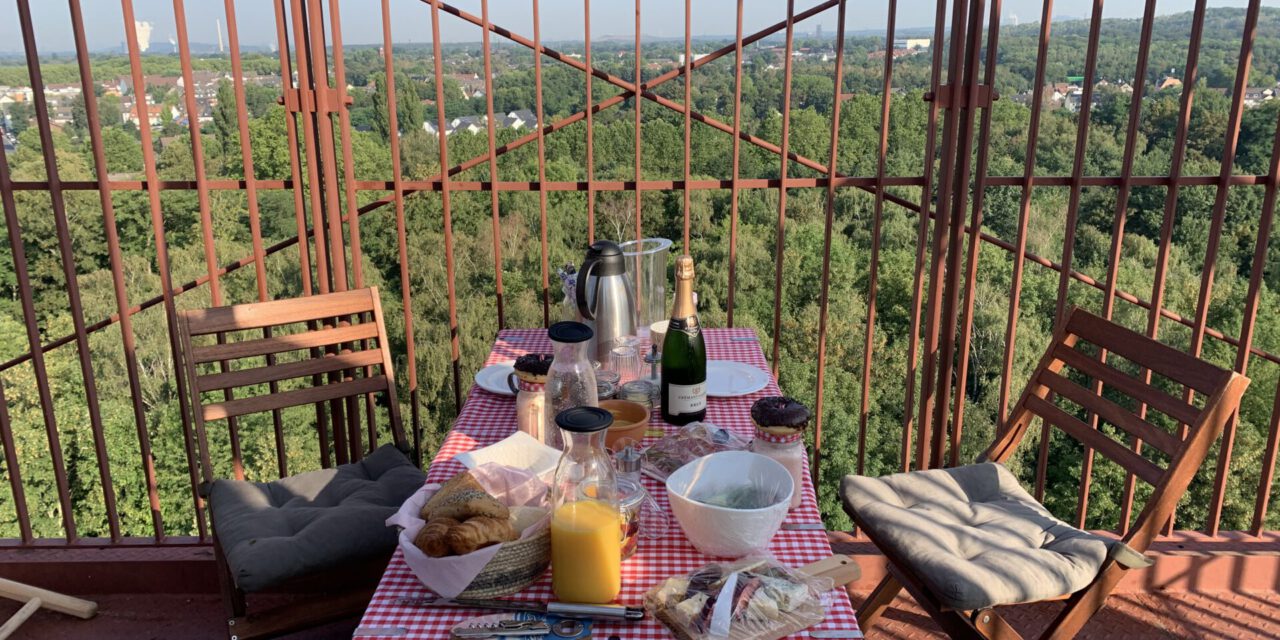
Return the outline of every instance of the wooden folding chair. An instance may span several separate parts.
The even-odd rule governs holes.
[[[1143,555],[1166,523],[1213,444],[1236,409],[1249,380],[1076,308],[1060,326],[1003,429],[975,465],[873,477],[847,476],[841,485],[846,509],[889,562],[889,573],[863,604],[857,618],[864,629],[870,628],[903,587],[954,638],[1021,638],[993,609],[998,605],[1065,599],[1066,606],[1040,637],[1058,639],[1073,637],[1099,608],[1127,570],[1150,565]],[[1081,531],[1057,519],[1022,489],[1004,466],[1037,417],[1117,464],[1154,488],[1135,523],[1121,539]],[[1200,408],[1124,372],[1081,349],[1085,342],[1205,397]],[[1160,428],[1109,398],[1121,394],[1186,426],[1185,435]],[[1075,416],[1082,410],[1130,437],[1129,447]],[[1094,391],[1094,383],[1078,384],[1062,372],[1064,367],[1107,387],[1108,397]]]
[[[179,339],[203,472],[202,493],[208,501],[220,581],[229,612],[228,633],[234,639],[271,636],[350,616],[363,610],[395,544],[395,536],[383,523],[426,478],[407,456],[408,446],[401,422],[390,352],[377,289],[365,289],[300,298],[185,311],[179,314]],[[271,411],[276,429],[283,429],[280,410],[314,404],[322,449],[329,448],[325,416],[333,416],[335,448],[340,465],[264,483],[244,481],[239,449],[233,446],[235,480],[214,479],[205,427],[212,423],[225,423],[234,439],[237,417]],[[372,394],[384,394],[393,443],[363,454],[360,404]],[[308,598],[296,604],[246,615],[246,591],[309,591]],[[369,424],[369,447],[377,431]]]

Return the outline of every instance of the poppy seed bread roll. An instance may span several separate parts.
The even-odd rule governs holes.
[[[549,354],[526,354],[518,357],[513,366],[518,378],[523,381],[533,383],[545,383],[553,357]]]
[[[750,414],[756,427],[768,431],[782,433],[807,429],[810,418],[810,412],[807,406],[792,398],[783,396],[768,396],[757,400],[753,403]]]

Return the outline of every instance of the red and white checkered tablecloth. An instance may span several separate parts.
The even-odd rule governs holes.
[[[400,627],[406,629],[408,638],[446,638],[457,623],[489,612],[449,607],[427,609],[396,605],[397,598],[426,596],[430,592],[416,579],[398,550],[393,556],[359,625],[366,628]],[[453,459],[457,454],[497,442],[515,432],[515,398],[492,394],[473,385],[460,416],[429,467],[428,481],[443,482],[465,467]],[[667,533],[660,539],[640,539],[638,552],[623,562],[620,603],[640,607],[646,590],[672,575],[683,574],[714,560],[692,548],[672,515]],[[828,557],[833,553],[824,530],[779,530],[768,549],[784,565],[799,567]],[[768,366],[753,329],[705,329],[708,360],[735,360],[768,371]],[[756,398],[780,393],[772,376],[766,388],[754,394],[733,398],[709,398],[706,421],[732,430],[750,440],[752,433],[749,409]],[[485,365],[508,361],[528,352],[551,352],[545,329],[501,330]],[[644,640],[671,637],[665,627],[651,616],[639,623],[594,623],[591,636],[602,640],[614,634],[623,640]],[[812,629],[857,630],[857,622],[848,597],[842,589],[833,589],[822,597],[828,616]],[[806,473],[802,506],[789,514],[786,523],[821,523],[813,487]],[[511,599],[543,601],[552,600],[550,573]],[[647,475],[643,479],[651,495],[670,513],[664,487]],[[655,413],[651,423],[668,431],[673,430]],[[658,439],[650,435],[644,443],[649,444]],[[794,637],[808,637],[807,630]]]

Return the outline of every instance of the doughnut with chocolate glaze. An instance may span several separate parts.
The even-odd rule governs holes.
[[[758,399],[753,403],[750,414],[756,425],[763,427],[783,427],[791,429],[802,429],[806,428],[810,419],[809,409],[802,403],[792,398],[783,396],[769,396]]]

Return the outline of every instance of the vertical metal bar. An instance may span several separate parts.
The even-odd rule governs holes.
[[[642,219],[641,210],[643,191],[638,187],[642,179],[641,160],[642,151],[641,132],[642,128],[641,117],[642,89],[641,20],[641,7],[640,0],[635,0],[635,43],[633,112],[634,120],[634,174],[636,185],[634,192],[635,225],[635,237],[637,241],[643,239]],[[732,304],[730,304],[729,319],[729,326],[732,327]]]
[[[5,467],[9,482],[21,540],[25,545],[34,541],[19,464],[19,458],[13,435],[12,425],[8,411],[7,399],[4,394],[3,381],[0,379],[0,444],[3,448]],[[10,192],[6,191],[4,195],[6,209],[10,207]],[[2,158],[4,150],[0,149],[0,162],[7,166],[7,161]],[[7,176],[7,169],[0,169]]]
[[[773,342],[771,365],[771,371],[775,379],[779,376],[781,333],[781,303],[784,257],[788,165],[791,95],[792,65],[792,55],[794,39],[794,0],[787,0],[786,26],[784,50],[783,99],[780,146],[780,174],[778,212],[775,239],[774,311],[771,337]],[[688,129],[686,129],[686,156],[688,153]],[[689,71],[686,67],[686,84],[689,78]],[[688,194],[686,190],[686,219]],[[686,107],[686,119],[690,109]],[[689,176],[686,168],[686,182]]]
[[[1266,259],[1275,211],[1277,189],[1280,184],[1280,119],[1278,119],[1266,183],[1253,260],[1237,359],[1237,369],[1243,369],[1247,362],[1254,331],[1254,325],[1266,264]],[[1267,444],[1264,450],[1260,480],[1256,493],[1255,508],[1250,531],[1258,536],[1264,528],[1274,474],[1277,443],[1280,433],[1279,403],[1274,402],[1269,423]],[[1280,384],[1278,384],[1276,398],[1280,400]]]
[[[332,115],[336,110],[331,101],[332,89],[329,78],[322,6],[319,0],[306,0],[305,25],[311,71],[310,78],[315,106],[313,118],[318,136],[318,155],[321,166],[321,183],[328,235],[329,259],[334,291],[343,291],[349,288],[347,262],[339,202],[336,156],[337,152],[332,124]]]
[[[258,301],[269,300],[260,216],[246,98],[234,0],[224,0],[224,12],[226,17],[237,114],[237,121],[248,210]],[[288,476],[287,453],[284,442],[284,432],[281,412],[277,409],[272,411],[272,421],[279,477]],[[278,393],[278,383],[273,381],[269,385],[270,394]],[[275,366],[275,356],[269,354],[266,358],[267,366]],[[271,337],[270,328],[264,330],[264,337]],[[306,241],[299,236],[300,244]]]
[[[952,129],[953,135],[958,135],[959,151],[954,160],[954,182],[947,182],[950,172],[944,174],[944,180],[940,185],[940,202],[951,206],[944,281],[938,284],[942,297],[937,364],[938,369],[937,400],[933,408],[933,434],[931,459],[935,466],[942,467],[949,432],[953,443],[958,440],[953,423],[949,429],[951,395],[954,388],[953,372],[956,358],[956,337],[960,304],[961,264],[965,224],[965,212],[968,204],[974,145],[974,130],[979,92],[977,74],[981,63],[983,12],[983,0],[977,0],[969,4],[968,30],[954,32],[953,40],[965,39],[963,81],[963,87],[952,87],[952,98],[967,94],[958,115],[957,128]],[[979,219],[980,212],[975,212],[975,220]],[[944,156],[944,165],[951,156]],[[940,217],[944,210],[939,208]]]
[[[1134,160],[1143,99],[1152,31],[1155,15],[1155,0],[1147,0],[1144,12],[1133,86],[1120,180],[1113,223],[1108,268],[1104,290],[1103,316],[1110,321],[1113,313],[1127,216],[1127,206],[1130,195]],[[1085,445],[1083,455],[1080,483],[1077,497],[1076,526],[1083,529],[1087,517],[1089,496],[1095,452],[1092,447]],[[1095,379],[1091,384],[1094,394],[1102,394],[1103,382]],[[1099,426],[1099,418],[1095,412],[1090,419],[1090,427],[1096,430]],[[1106,349],[1099,349],[1099,360],[1105,362],[1108,354]],[[1140,449],[1140,443],[1135,439],[1134,446]]]
[[[311,296],[313,288],[310,261],[310,237],[314,234],[317,242],[322,242],[321,233],[309,232],[307,228],[305,200],[303,196],[304,184],[301,177],[296,112],[286,107],[285,123],[290,162],[290,172],[294,202],[295,224],[297,229],[302,291],[304,296]],[[274,2],[282,86],[282,91],[297,96],[289,53],[289,46],[284,9],[284,0]],[[323,403],[315,403],[318,449],[322,468],[331,467],[331,461],[329,447],[327,406]],[[317,262],[318,269],[324,262],[318,249]],[[301,110],[301,97],[294,104],[295,109]],[[313,376],[313,384],[319,384],[320,376]],[[313,350],[312,358],[319,352]],[[313,329],[315,324],[308,324]]]
[[[407,234],[404,204],[404,194],[399,136],[394,134],[389,141],[393,174],[393,193],[395,212],[400,280],[408,373],[407,380],[411,405],[411,422],[415,463],[421,465],[421,433],[418,411],[418,388],[409,264],[407,252]],[[388,120],[392,132],[398,132],[398,112],[390,106],[396,104],[396,93],[391,34],[389,0],[381,0],[383,48],[387,92]],[[499,300],[501,300],[501,282],[499,269]],[[501,325],[502,308],[499,302],[499,320]],[[492,92],[488,86],[485,92],[491,96]],[[492,97],[489,106],[492,113]],[[488,56],[488,45],[484,48]]]
[[[314,236],[317,244],[316,255],[320,273],[320,293],[346,289],[345,256],[336,207],[336,190],[330,162],[326,162],[326,154],[332,153],[332,133],[326,138],[322,135],[321,114],[326,113],[327,103],[321,104],[321,96],[327,97],[327,69],[323,33],[317,48],[311,32],[319,30],[310,22],[318,6],[310,0],[291,0],[296,52],[299,57],[298,72],[298,104],[302,116],[308,172],[308,189],[311,195]],[[322,450],[325,457],[331,443],[336,464],[345,464],[349,457],[345,430],[345,410],[341,401],[333,401],[322,415],[329,417],[328,424],[320,427],[321,436],[326,436]],[[328,440],[325,429],[332,427],[332,442]]]
[[[1189,133],[1190,120],[1198,74],[1199,52],[1202,40],[1207,0],[1197,0],[1194,8],[1178,118],[1171,154],[1171,161],[1169,173],[1170,183],[1166,192],[1162,220],[1146,334],[1150,338],[1157,339],[1164,300],[1164,286],[1167,276],[1183,166]],[[1135,491],[1135,475],[1127,472],[1120,509],[1119,526],[1120,533],[1127,533],[1131,516]],[[1146,403],[1140,403],[1136,414],[1145,419],[1147,408]],[[1145,383],[1151,383],[1151,371],[1145,370],[1142,377]],[[1140,443],[1134,440],[1135,447],[1140,447]]]
[[[136,340],[133,330],[118,231],[109,180],[97,102],[85,34],[83,18],[79,0],[68,0],[86,115],[86,121],[93,155],[100,202],[103,218],[104,237],[107,242],[114,297],[119,318],[122,344],[143,473],[151,514],[154,539],[158,542],[164,538],[163,519],[159,499],[149,433],[142,398],[136,348]],[[0,417],[7,423],[7,414]]]
[[[1055,324],[1062,322],[1065,316],[1079,207],[1084,173],[1085,147],[1087,143],[1093,92],[1103,5],[1103,0],[1093,0],[1082,93],[1072,171],[1062,258],[1062,271],[1058,286]],[[1045,422],[1042,426],[1034,496],[1039,500],[1043,499],[1046,477],[1049,442],[1051,434],[1049,425]]]
[[[1043,0],[1033,88],[1035,95],[1032,101],[1024,163],[1017,235],[1012,256],[1013,260],[1008,316],[1006,328],[998,407],[997,432],[1003,433],[1008,411],[1012,371],[1018,326],[1029,220],[1034,183],[1040,121],[1042,111],[1046,61],[1051,31],[1053,0]]]
[[[868,270],[867,314],[864,335],[861,379],[856,470],[859,475],[865,472],[866,436],[869,419],[870,390],[878,289],[878,277],[881,242],[890,112],[892,101],[893,71],[893,57],[890,50],[896,35],[897,0],[889,0],[885,39],[886,45],[882,85],[880,132],[877,150],[877,163],[870,251]],[[837,100],[841,98],[842,89],[837,87]]]
[[[364,288],[362,251],[358,209],[355,186],[356,177],[353,156],[352,130],[347,106],[350,100],[347,92],[339,4],[338,0],[329,0],[329,13],[337,103],[334,110],[338,115],[343,167],[343,180],[347,211],[346,215],[350,245],[353,283],[355,288]],[[362,442],[359,427],[359,414],[355,407],[357,400],[353,397],[349,402],[349,444],[353,461],[362,459],[365,448]],[[370,451],[377,446],[377,430],[374,393],[363,395],[368,444]],[[372,376],[372,367],[364,367],[363,374],[366,378]],[[361,349],[368,348],[368,341],[361,341]],[[395,108],[395,104],[388,100],[388,108]],[[332,128],[332,111],[328,127]]]
[[[184,5],[183,0],[173,0],[173,6],[181,71],[184,82],[183,96],[189,131],[203,241],[203,251],[208,275],[212,306],[223,306],[221,291],[207,180],[198,110],[195,98],[195,85],[193,76]],[[228,418],[227,422],[235,479],[244,480],[243,459],[239,436],[238,421],[234,418]],[[228,401],[234,397],[231,389],[224,389],[224,396]],[[222,371],[228,371],[228,363],[224,361],[219,364]],[[222,343],[225,336],[218,334],[217,341]]]
[[[951,466],[958,466],[962,439],[971,344],[981,229],[985,213],[983,209],[989,158],[989,144],[993,106],[987,105],[983,107],[977,151],[977,170],[975,178],[965,274],[965,285],[960,339],[956,353],[959,360],[955,382],[956,387],[954,403],[949,460]],[[993,0],[988,19],[988,40],[985,47],[987,56],[984,68],[984,85],[993,89],[998,56],[999,28],[1002,5],[1001,0]],[[976,21],[974,25],[975,43],[971,61],[975,76],[980,40],[981,17],[975,12]]]
[[[17,5],[28,71],[31,82],[35,112],[44,161],[63,271],[76,338],[77,352],[84,389],[111,538],[115,541],[120,540],[119,523],[114,486],[111,479],[95,379],[84,321],[75,259],[58,168],[47,103],[28,0],[19,0]],[[55,473],[65,473],[55,426],[49,433],[51,450],[55,452]],[[38,322],[37,316],[24,310],[30,338],[34,336],[33,351],[40,348],[38,333],[32,334]],[[69,540],[76,536],[73,515],[69,513],[63,515]],[[46,425],[53,425],[53,406],[49,405]],[[64,476],[58,481],[60,494],[68,489]],[[16,217],[9,223],[12,231],[20,233]],[[46,378],[41,398],[42,404],[48,391]],[[62,497],[69,501],[69,494]],[[68,501],[63,508],[71,506]]]
[[[212,469],[208,454],[207,442],[202,431],[193,436],[191,410],[184,376],[180,374],[184,369],[180,356],[181,350],[178,342],[177,317],[160,194],[160,188],[149,115],[145,98],[145,83],[137,37],[135,15],[131,0],[121,0],[126,45],[130,61],[131,81],[137,95],[135,102],[151,219],[156,251],[156,257],[175,372],[180,372],[174,377],[183,427],[184,446],[188,464],[188,472],[199,536],[202,541],[208,537],[207,526],[204,516],[204,503],[199,490],[200,478],[212,479]],[[198,453],[195,441],[199,437]]]
[[[584,18],[584,31],[585,99],[584,107],[586,134],[586,165],[587,187],[587,235],[589,244],[595,242],[595,207],[593,135],[593,110],[594,100],[592,90],[592,73],[590,0],[583,0]]]
[[[728,264],[727,324],[730,328],[734,327],[735,300],[737,283],[737,245],[739,221],[741,117],[743,54],[743,0],[737,0],[734,81],[734,108],[732,142],[732,164],[729,253]]]
[[[444,169],[449,166],[448,159],[447,136],[443,135],[445,125],[442,50],[440,39],[440,29],[439,0],[430,0],[432,7],[432,42],[434,61],[439,151],[439,165],[441,169],[441,193],[445,250],[452,367],[455,408],[460,409],[462,405],[458,319],[457,319],[450,188],[448,171]],[[541,115],[538,122],[541,131]]]
[[[964,59],[969,8],[967,0],[956,0],[952,11],[948,77],[948,85],[941,90],[949,94],[949,105],[943,118],[943,147],[938,194],[938,213],[933,235],[926,309],[924,364],[921,380],[920,417],[921,431],[916,447],[918,463],[922,469],[940,465],[940,445],[947,428],[945,409],[950,382],[951,337],[943,326],[951,326],[944,316],[944,307],[950,310],[953,305],[948,297],[947,275],[958,272],[958,244],[958,232],[951,227],[958,225],[963,226],[963,218],[952,219],[963,204],[963,197],[952,202],[952,190],[967,190],[968,153],[958,154],[957,149],[963,137],[967,149],[971,142],[959,129],[972,119],[961,115],[967,110],[959,107],[968,84]],[[960,173],[966,173],[962,183]]]
[[[499,196],[496,186],[498,179],[494,106],[490,41],[490,28],[488,8],[488,0],[481,0],[481,8],[483,25],[482,33],[483,60],[485,80],[489,172],[494,261],[496,307],[498,330],[505,328],[502,256],[501,249],[501,228],[499,206]],[[589,208],[589,219],[593,220],[593,210]],[[591,76],[587,73],[588,83]],[[594,203],[590,202],[589,207]]]
[[[814,434],[812,476],[813,481],[816,487],[820,476],[822,456],[822,432],[824,408],[824,391],[827,339],[827,326],[829,302],[830,262],[834,219],[835,179],[838,174],[838,143],[840,128],[841,97],[843,82],[844,37],[846,18],[846,2],[842,0],[838,5],[837,14],[833,105],[831,121],[830,151],[826,194],[822,275],[820,289],[820,308],[818,338],[817,383],[815,407],[815,430]],[[890,11],[892,15],[897,0],[890,0]]]
[[[912,454],[912,426],[914,415],[916,377],[920,359],[919,341],[924,295],[924,271],[930,216],[929,210],[933,196],[933,171],[935,156],[939,100],[930,99],[923,168],[924,182],[921,193],[916,243],[917,248],[914,264],[913,299],[906,374],[901,449],[901,468],[904,472],[910,470]],[[942,46],[947,4],[940,0],[936,5],[930,85],[931,92],[935,95],[941,90]],[[927,439],[927,425],[921,423],[921,439]],[[891,55],[892,42],[885,42],[886,55]],[[924,460],[917,460],[918,468],[925,468]]]
[[[1243,100],[1248,84],[1261,0],[1251,0],[1247,8],[1229,118],[1227,138],[1223,149],[1220,172],[1202,274],[1195,324],[1192,335],[1192,354],[1199,358],[1202,350],[1214,280],[1213,274],[1223,227],[1230,180],[1235,166],[1235,158],[1244,109]],[[1218,535],[1238,419],[1238,409],[1228,421],[1221,437],[1214,483],[1205,530],[1211,536]],[[1252,319],[1246,318],[1249,342],[1242,341],[1237,351],[1236,370],[1243,373],[1247,367],[1252,331]],[[1193,393],[1189,388],[1183,398],[1189,399]]]
[[[683,122],[684,144],[684,187],[682,191],[683,213],[683,253],[692,254],[690,239],[691,216],[690,203],[690,196],[688,186],[691,179],[691,75],[692,56],[691,43],[691,0],[685,0],[684,9],[685,42],[684,67],[684,118]],[[776,342],[776,329],[775,331],[775,346]]]
[[[532,0],[534,43],[534,69],[537,122],[538,191],[540,215],[540,235],[543,314],[544,326],[550,326],[550,305],[547,197],[545,186],[546,180],[545,117],[543,101],[542,58],[539,0]],[[446,173],[442,164],[442,179]],[[438,135],[444,136],[442,130]]]

